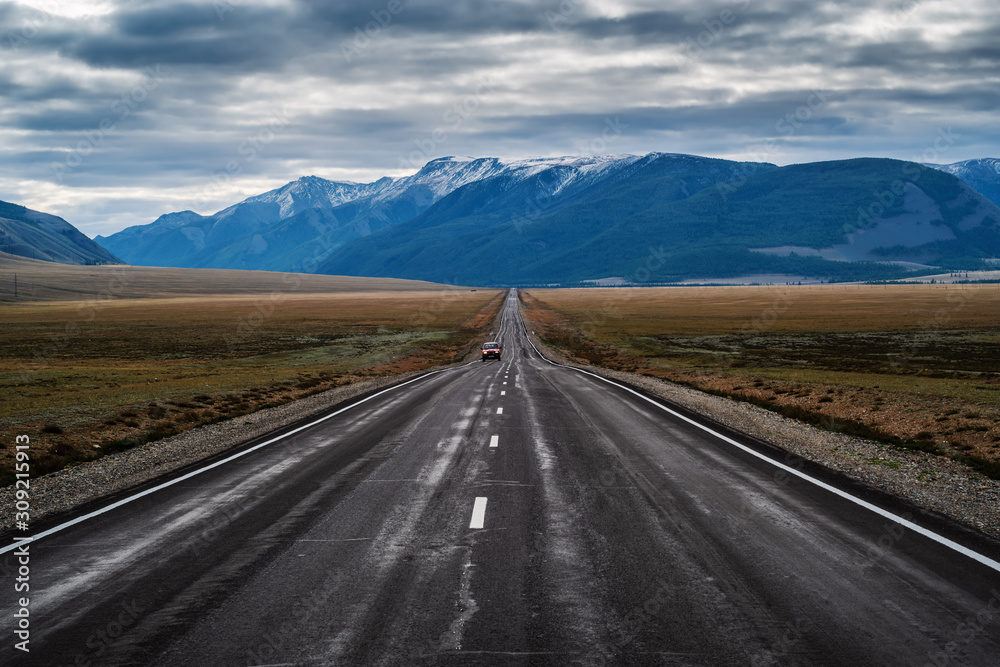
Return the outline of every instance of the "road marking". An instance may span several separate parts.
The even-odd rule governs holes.
[[[211,464],[145,490],[89,513],[58,525],[35,535],[28,540],[21,540],[0,549],[0,555],[17,549],[27,542],[37,540],[93,518],[166,488],[187,480],[208,471],[305,430],[374,399],[384,394],[430,377],[480,363],[473,360],[461,366],[435,371],[389,387],[358,401],[308,423]]]
[[[500,395],[503,396],[505,396],[506,392],[505,391],[501,391]]]
[[[473,509],[470,525],[470,529],[482,529],[484,525],[485,514],[487,502],[487,497],[476,497]]]
[[[496,414],[500,415],[501,414],[503,413],[503,408],[498,406]]]
[[[498,447],[499,441],[499,436],[497,435],[492,435],[490,441],[489,447],[494,448]]]
[[[772,465],[790,474],[800,478],[890,520],[976,561],[1000,573],[1000,562],[992,559],[902,517],[879,507],[808,475],[793,467],[783,464],[732,439],[690,418],[685,416],[626,386],[591,372],[554,362],[543,356],[529,339],[529,343],[542,360],[554,366],[558,366],[584,374],[623,390],[751,455]]]

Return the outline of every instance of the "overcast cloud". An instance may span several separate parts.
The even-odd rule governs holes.
[[[994,3],[983,0],[870,1],[738,0],[734,2],[614,0],[551,0],[546,2],[221,0],[199,2],[76,0],[0,1],[0,198],[61,215],[91,236],[150,222],[164,212],[189,209],[206,214],[304,175],[360,181],[412,173],[428,160],[445,155],[538,156],[592,153],[680,152],[781,164],[872,155],[947,163],[978,157],[1000,157],[1000,24]]]

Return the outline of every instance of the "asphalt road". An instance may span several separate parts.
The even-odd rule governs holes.
[[[511,297],[497,326],[505,358],[431,374],[373,395],[283,437],[265,439],[242,448],[239,457],[196,472],[72,525],[60,526],[30,543],[30,593],[15,593],[19,556],[8,547],[2,557],[0,665],[401,665],[424,664],[605,665],[1000,665],[1000,574],[995,544],[778,454],[751,440],[684,416],[679,410],[586,373],[550,364],[532,348]],[[18,597],[30,596],[30,654],[15,649]]]

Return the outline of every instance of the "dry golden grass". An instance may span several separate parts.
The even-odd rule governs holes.
[[[1000,285],[821,285],[817,286],[612,288],[576,289],[531,289],[531,297],[570,317],[578,325],[591,327],[600,337],[620,329],[630,333],[717,335],[762,331],[773,333],[804,333],[886,331],[919,331],[939,328],[956,329],[990,329],[1000,324]],[[940,323],[935,320],[939,315],[944,318]]]
[[[576,359],[609,367],[660,376],[742,400],[752,401],[806,421],[965,459],[994,474],[1000,474],[1000,285],[825,286],[531,290],[522,294],[528,317],[543,339]]]
[[[441,285],[418,281],[251,271],[141,267],[123,265],[101,266],[77,266],[38,261],[0,253],[0,303],[14,302],[14,277],[16,273],[19,301],[56,300],[87,300],[102,301],[117,299],[230,294],[259,295],[272,293],[325,293],[389,291],[423,291],[441,289]]]
[[[82,272],[96,271],[106,278],[118,267],[70,267],[49,264],[29,267],[47,295],[46,300],[6,302],[0,306],[0,420],[5,431],[31,434],[37,472],[43,472],[193,427],[284,402],[368,377],[418,370],[460,359],[480,338],[498,312],[504,294],[495,290],[474,290],[407,281],[239,272],[135,269],[126,287],[108,297],[73,298]],[[0,468],[7,470],[10,447],[0,450]],[[17,262],[20,290],[24,265],[43,262]]]

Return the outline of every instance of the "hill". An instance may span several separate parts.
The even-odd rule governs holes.
[[[0,251],[8,254],[64,264],[116,264],[122,262],[116,256],[90,239],[62,218],[33,210],[16,204],[0,201]]]
[[[350,275],[381,275],[470,284],[563,284],[612,277],[626,283],[671,282],[694,278],[772,273],[856,280],[895,277],[919,265],[977,268],[988,258],[1000,256],[1000,208],[950,174],[911,163],[884,159],[864,159],[775,167],[757,164],[750,167],[686,156],[647,156],[645,168],[563,205],[560,197],[527,218],[509,207],[511,185],[497,177],[460,188],[405,225],[356,240],[332,254],[319,271]],[[543,181],[523,185],[544,193]]]
[[[14,301],[14,275],[17,274],[18,290],[17,301],[81,301],[99,309],[110,300],[231,296],[235,299],[254,297],[263,310],[269,310],[291,296],[338,294],[426,292],[438,291],[446,287],[425,282],[382,278],[347,277],[305,274],[287,274],[259,271],[147,267],[123,265],[91,266],[76,266],[29,259],[0,252],[0,302]]]

